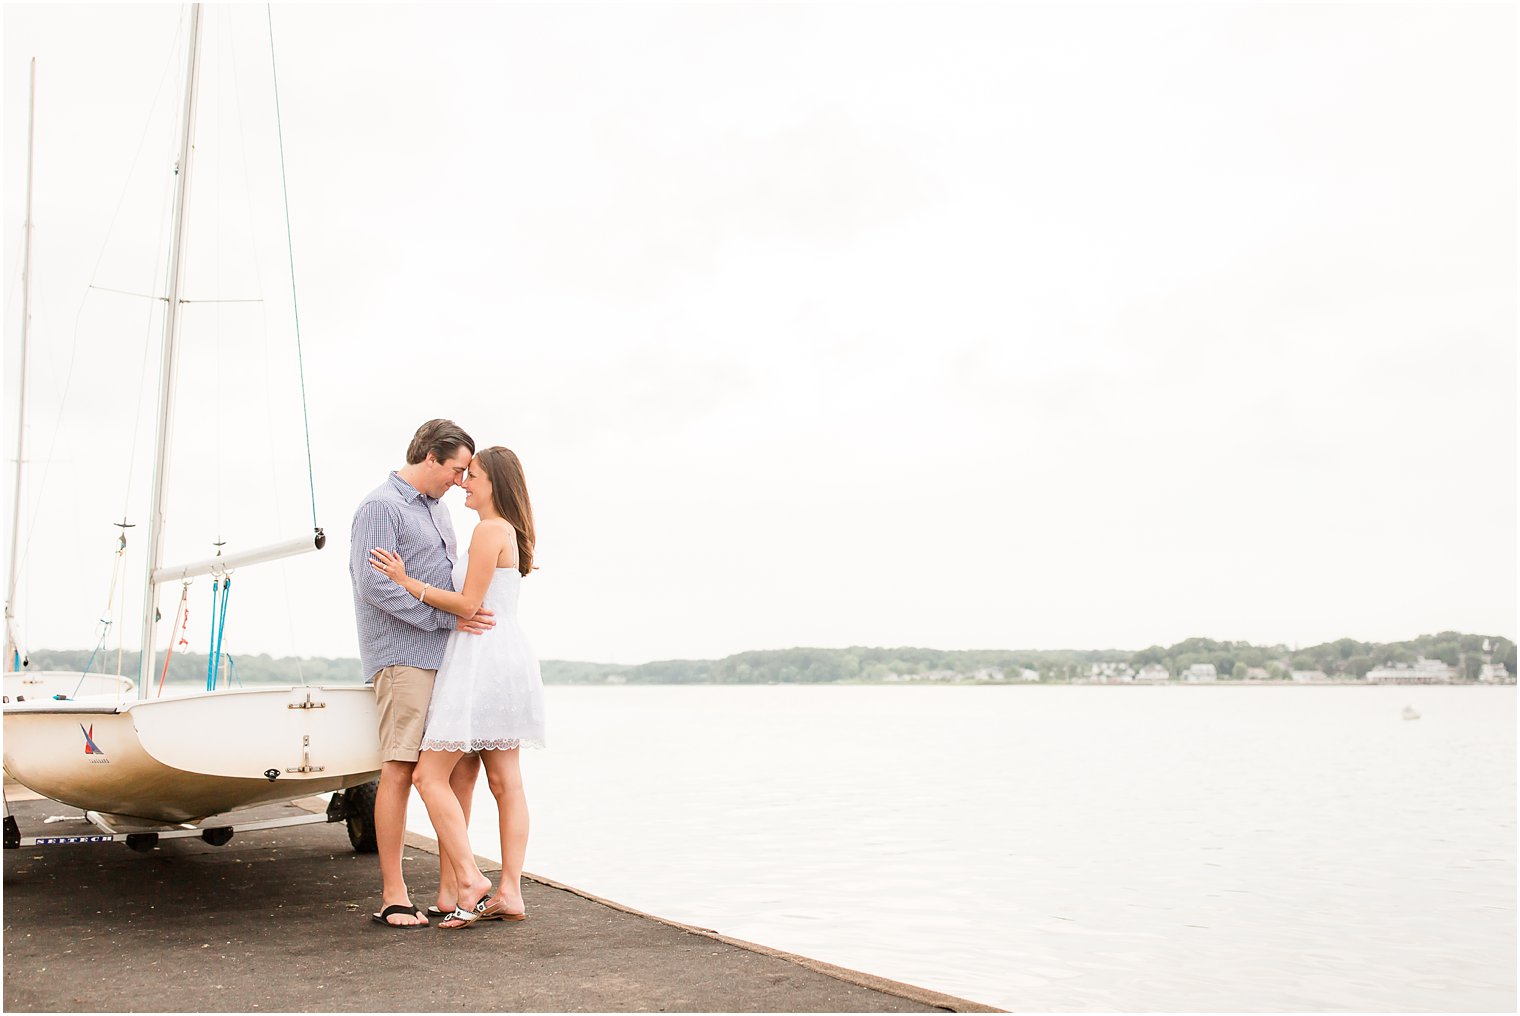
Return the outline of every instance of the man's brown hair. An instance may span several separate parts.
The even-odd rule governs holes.
[[[422,463],[430,452],[440,465],[456,454],[461,447],[467,448],[473,457],[475,450],[473,439],[453,421],[445,419],[435,419],[426,422],[417,429],[406,452],[407,465]]]

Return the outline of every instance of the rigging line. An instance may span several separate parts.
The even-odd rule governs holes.
[[[297,356],[306,444],[313,527],[318,528],[310,436],[309,415],[307,402],[298,307],[296,295],[296,281],[293,252],[293,239],[290,220],[288,190],[283,143],[283,128],[281,120],[272,17],[272,5],[266,3],[266,15],[269,27],[272,81],[274,85],[274,93],[277,133],[279,144],[282,190],[287,231],[287,244],[290,263],[290,273]]]
[[[229,57],[232,68],[232,78],[235,119],[239,129],[239,153],[242,165],[244,206],[249,238],[257,237],[252,206],[252,175],[249,170],[248,157],[248,145],[246,137],[246,121],[241,100],[241,76],[237,50],[237,33],[228,32]],[[263,288],[258,243],[250,243],[256,291],[262,294]]]
[[[271,364],[268,304],[260,308],[259,329],[264,355],[262,359],[265,388],[264,411],[268,425],[264,429],[266,447],[270,453],[268,458],[270,482],[278,519],[283,520],[284,500],[277,463],[281,460],[275,449],[275,435],[281,431],[276,421],[270,374]],[[235,122],[239,125],[239,147],[244,177],[243,196],[248,235],[253,238],[258,235],[254,217],[252,175],[249,166],[249,146],[247,138],[248,117],[244,114],[241,98],[241,77],[238,53],[238,35],[232,32],[229,36],[234,103],[236,112]],[[263,293],[261,254],[258,244],[251,244],[251,250],[256,292]],[[287,582],[286,611],[290,611]]]
[[[270,482],[278,519],[283,520],[283,507],[285,503],[279,480],[279,471],[276,465],[280,458],[275,452],[274,435],[280,431],[276,424],[270,376],[271,365],[268,312],[268,305],[262,307],[259,319],[259,333],[263,341],[263,376],[265,383],[264,411],[268,425],[264,429],[266,445],[269,451]],[[257,236],[252,199],[252,174],[249,168],[249,147],[246,127],[248,120],[244,114],[241,99],[241,76],[237,48],[237,35],[233,33],[229,35],[234,104],[236,112],[235,121],[239,126],[239,152],[242,159],[244,207],[249,237]],[[261,257],[258,244],[251,244],[252,265],[256,292],[263,293]],[[288,597],[285,608],[289,611]]]
[[[101,619],[102,628],[99,643],[90,658],[70,698],[77,697],[85,679],[89,672],[96,654],[105,644],[110,629],[113,623],[114,602],[125,551],[125,532],[123,531],[114,558],[107,603]]]
[[[145,147],[152,120],[152,111],[158,109],[164,86],[170,75],[170,70],[175,64],[181,38],[185,30],[185,15],[181,13],[174,42],[169,48],[161,76],[150,109],[149,116],[139,140],[138,147],[126,176],[114,210],[105,234],[106,238],[103,242],[90,276],[92,283],[97,277],[117,221],[125,201],[129,186]]]
[[[211,625],[209,634],[206,682],[206,691],[214,690],[215,674],[215,666],[217,658],[216,641],[216,621],[219,599],[220,577],[213,576],[211,587],[211,610],[209,617]]]
[[[142,430],[144,398],[149,387],[147,380],[152,359],[155,313],[159,301],[149,302],[144,322],[143,350],[132,429],[122,503],[122,536],[128,527],[135,462]],[[156,290],[165,287],[172,257],[164,237],[171,224],[172,216],[170,197],[179,167],[175,161],[175,173],[163,174],[160,195],[159,229],[154,248],[160,255],[155,264],[150,286]],[[176,35],[176,43],[170,52],[171,60],[166,64],[165,77],[174,62],[172,58],[178,51],[178,41],[184,34],[192,11],[187,8],[181,15]],[[118,672],[124,653],[125,625],[120,638]],[[149,646],[140,646],[140,657],[146,654]],[[167,306],[168,300],[166,295],[158,299]],[[146,681],[151,675],[143,675],[138,679]],[[185,619],[188,624],[188,606]]]
[[[17,570],[26,569],[29,563],[29,554],[36,526],[41,514],[40,508],[54,456],[65,410],[67,406],[77,357],[80,324],[88,293],[86,293],[78,307],[72,333],[71,347],[60,398],[46,457],[42,461],[43,469],[36,493],[36,503],[32,506],[31,519],[27,529],[26,537],[18,554]]]
[[[110,622],[102,619],[103,625],[98,643],[88,659],[72,697],[77,697],[79,689],[93,664],[93,660],[104,644],[110,627]]]
[[[177,648],[182,646],[188,648],[189,644],[187,635],[188,623],[188,592],[190,585],[190,581],[183,581],[182,586],[182,596],[176,616],[176,626],[180,631],[180,637],[177,642],[171,641],[170,646],[166,654],[158,689],[158,696],[161,698],[170,661]]]
[[[149,293],[141,293],[97,285],[92,283],[86,288],[99,291],[162,302],[167,302],[166,296]],[[252,298],[221,298],[213,300],[198,300],[182,299],[178,300],[181,305],[202,304],[259,303],[264,302],[262,297]]]
[[[125,636],[127,625],[118,626],[118,663],[116,672],[119,677],[123,674]],[[125,553],[125,546],[122,549],[123,556]],[[124,599],[124,609],[125,607],[125,597]]]
[[[118,551],[124,571],[127,566],[126,553],[128,544],[127,537],[127,530],[134,527],[134,524],[128,523],[125,511],[121,522],[115,524],[120,530],[118,540]],[[118,627],[118,658],[117,675],[121,676],[123,672],[126,625]],[[123,597],[123,606],[125,610],[126,601],[124,592]]]
[[[231,574],[223,575],[219,615],[215,619],[214,643],[212,650],[211,670],[208,680],[208,691],[214,691],[219,683],[222,648],[230,596]]]
[[[89,289],[116,294],[157,301],[166,301],[168,297],[147,293],[141,293],[117,289],[109,287],[101,286],[91,283],[86,287]]]
[[[155,333],[154,316],[157,306],[150,304],[145,320],[142,361],[137,389],[138,395],[133,417],[133,427],[127,467],[122,513],[123,524],[128,520],[136,455],[141,432],[143,402],[148,387],[147,378],[151,363],[152,341]],[[172,216],[164,214],[169,205],[169,196],[172,189],[173,176],[166,174],[163,180],[160,201],[159,230],[154,249],[162,253],[154,269],[153,288],[157,289],[167,275],[169,256],[164,239]],[[162,300],[167,305],[167,296]]]
[[[16,632],[12,617],[7,616],[5,620],[6,634],[10,644],[13,648],[13,663],[12,670],[18,672],[22,670],[22,665],[20,647],[22,643],[20,639],[16,637]]]
[[[123,183],[121,192],[90,277],[92,281],[97,277],[118,218],[123,207],[129,186],[146,145],[151,126],[152,110],[156,110],[176,54],[186,26],[185,14],[181,13],[174,44],[170,46],[161,77],[130,168]],[[38,488],[39,505],[41,496],[45,489],[71,387],[78,346],[80,323],[89,296],[88,287],[77,308],[72,335],[68,365],[57,415],[50,440],[47,458],[43,460],[43,472]],[[17,566],[23,568],[29,565],[29,552],[35,532],[38,515],[35,505]],[[134,422],[134,448],[136,439],[136,426]],[[141,404],[141,389],[139,395],[139,417]],[[127,479],[130,485],[130,469]]]

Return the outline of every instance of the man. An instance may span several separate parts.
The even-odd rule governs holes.
[[[403,558],[409,573],[434,587],[453,591],[452,569],[458,553],[449,513],[439,499],[452,487],[461,484],[474,452],[474,440],[452,421],[439,419],[426,422],[414,434],[406,454],[406,465],[364,498],[353,516],[350,566],[362,666],[377,695],[382,766],[374,818],[383,885],[382,909],[372,919],[396,928],[427,927],[427,917],[412,904],[401,868],[407,807],[434,681],[451,629],[478,635],[496,624],[491,612],[483,609],[467,621],[413,599],[403,588],[369,566],[369,552],[381,547]],[[479,757],[467,756],[456,768],[450,781],[467,818],[479,767]],[[438,907],[448,912],[455,904],[451,869],[441,863]]]

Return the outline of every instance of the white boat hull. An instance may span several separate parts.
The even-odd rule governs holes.
[[[126,701],[31,702],[7,705],[4,715],[4,762],[6,771],[22,785],[61,803],[100,813],[167,823],[191,822],[237,809],[348,788],[376,779],[380,768],[377,713],[373,689],[368,686],[315,687],[279,686]]]
[[[71,699],[104,695],[129,695],[135,690],[135,682],[128,677],[106,674],[82,674],[78,671],[32,671],[6,671],[3,676],[4,704],[53,700],[55,696],[62,695]]]

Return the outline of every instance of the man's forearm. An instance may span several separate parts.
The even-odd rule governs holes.
[[[403,588],[371,570],[375,578],[365,577],[360,579],[360,595],[365,602],[400,621],[421,630],[432,631],[454,628],[454,616],[425,603],[420,602]]]

